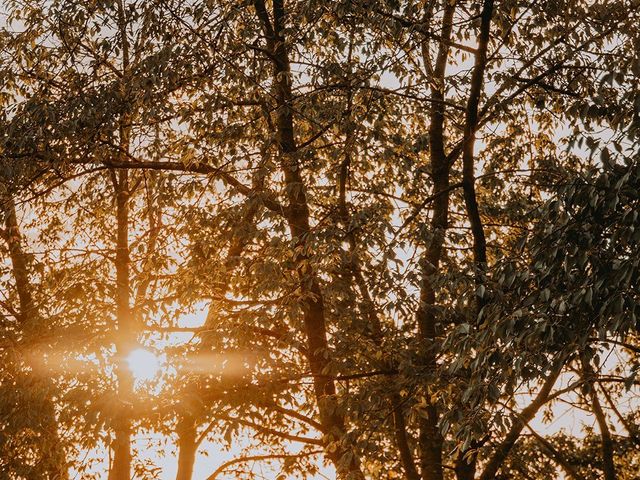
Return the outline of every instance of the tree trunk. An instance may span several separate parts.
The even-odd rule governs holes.
[[[479,212],[475,188],[475,167],[474,156],[475,136],[478,125],[478,112],[487,60],[487,53],[490,36],[491,23],[493,12],[493,0],[485,0],[482,7],[480,31],[466,110],[463,149],[463,188],[466,208],[473,237],[473,243],[474,261],[477,269],[476,282],[482,284],[481,272],[485,269],[487,260],[486,251],[486,240],[482,222]],[[483,304],[481,298],[479,304]]]
[[[317,272],[309,265],[308,256],[300,252],[294,258],[301,294],[304,299],[303,320],[308,352],[307,356],[313,380],[320,421],[326,432],[325,436],[327,456],[335,466],[339,478],[363,479],[358,458],[349,446],[343,444],[345,432],[344,418],[337,407],[336,389],[333,379],[327,375],[331,361],[329,353],[323,296]],[[273,0],[272,22],[263,0],[254,0],[255,9],[262,24],[273,65],[273,84],[277,106],[276,134],[281,166],[284,173],[288,203],[286,217],[295,250],[304,245],[310,232],[310,213],[306,196],[306,189],[296,156],[297,150],[294,131],[290,63],[284,34],[286,13],[283,0]]]
[[[591,399],[591,407],[597,421],[601,436],[601,446],[603,470],[605,480],[616,480],[617,477],[614,460],[614,447],[612,437],[610,432],[605,414],[600,402],[594,381],[595,373],[592,367],[586,359],[582,360],[584,376],[589,388],[589,395]]]
[[[31,368],[32,388],[39,393],[38,404],[28,407],[38,409],[38,422],[35,428],[42,440],[41,451],[36,453],[41,457],[38,463],[42,467],[48,479],[65,480],[69,478],[65,451],[59,435],[54,403],[52,399],[54,387],[46,367],[45,359],[39,345],[38,339],[44,333],[42,319],[33,298],[32,287],[29,277],[27,258],[22,246],[21,234],[17,219],[14,199],[11,194],[5,193],[0,197],[4,211],[6,240],[12,265],[12,271],[20,304],[19,319],[23,333],[25,342],[30,350],[23,360]]]
[[[129,244],[129,185],[128,170],[124,169],[118,171],[110,170],[116,203],[116,253],[115,258],[116,280],[115,296],[116,310],[116,373],[118,384],[118,407],[113,426],[115,437],[112,447],[114,452],[113,463],[108,480],[131,480],[131,438],[132,434],[131,417],[134,380],[127,364],[126,359],[137,339],[131,305]],[[124,3],[120,0],[117,5],[118,19],[118,27],[120,34],[123,79],[129,75],[129,45],[127,33],[127,21]],[[131,115],[125,111],[119,118],[119,149],[117,155],[119,161],[126,161],[130,146]],[[126,97],[124,80],[121,81],[121,98]]]
[[[128,171],[123,169],[116,172],[112,171],[112,177],[116,202],[116,254],[115,258],[116,278],[115,300],[116,306],[116,372],[118,383],[118,406],[113,426],[115,437],[112,447],[114,452],[113,463],[109,476],[109,480],[131,480],[131,410],[133,398],[133,378],[126,361],[126,357],[130,352],[135,340],[135,335],[130,300],[130,281],[128,227],[129,221],[129,212]]]
[[[345,275],[351,278],[352,285],[356,286],[362,297],[362,308],[367,320],[367,328],[363,335],[367,336],[379,348],[383,348],[384,336],[382,322],[364,276],[358,249],[359,237],[351,226],[351,215],[346,201],[347,183],[352,160],[351,148],[355,140],[354,129],[350,127],[353,121],[353,88],[349,84],[347,98],[346,121],[349,128],[345,128],[345,146],[344,157],[340,165],[338,180],[338,211],[340,220],[345,230],[345,234],[349,247],[350,259],[347,263]],[[407,429],[402,398],[396,384],[390,384],[389,402],[393,424],[393,431],[400,462],[407,480],[421,480],[416,467],[410,442],[410,434]],[[398,368],[392,360],[387,359],[382,361],[380,366],[382,370],[394,371]],[[350,36],[349,50],[347,62],[348,75],[352,74],[351,65],[353,50],[353,36]]]
[[[466,109],[462,150],[462,169],[463,179],[462,184],[466,210],[470,225],[473,238],[473,254],[475,270],[475,283],[477,287],[484,284],[484,277],[487,267],[487,250],[485,233],[479,210],[475,186],[475,160],[474,156],[475,138],[479,117],[478,111],[483,88],[493,11],[493,0],[485,0],[482,7],[480,29]],[[456,461],[455,472],[458,480],[473,480],[476,470],[477,458],[475,454],[467,455],[468,451],[462,451]],[[479,316],[482,309],[486,304],[486,296],[475,297],[475,319]]]
[[[177,427],[179,455],[178,460],[178,468],[176,476],[176,480],[191,480],[192,478],[198,445],[197,442],[197,433],[195,421],[191,415],[185,414],[181,419]]]
[[[456,461],[455,468],[456,480],[474,480],[476,471],[476,465],[477,463],[475,455],[471,458],[464,458],[464,455],[460,454]]]
[[[421,259],[422,275],[418,310],[415,315],[418,328],[418,334],[426,349],[423,362],[428,371],[435,372],[437,367],[435,350],[437,338],[436,327],[436,293],[433,283],[433,277],[438,274],[448,222],[449,202],[450,198],[449,189],[450,162],[445,151],[444,127],[445,119],[445,88],[444,81],[449,51],[448,41],[451,35],[455,6],[455,2],[445,2],[439,48],[433,73],[432,102],[430,117],[429,137],[431,172],[434,193],[433,214],[431,221],[432,239]],[[443,439],[438,426],[439,416],[437,408],[428,398],[424,414],[419,421],[420,468],[423,480],[443,480],[442,453]],[[424,56],[425,65],[430,65],[430,59]]]

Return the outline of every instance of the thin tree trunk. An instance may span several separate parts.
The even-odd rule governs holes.
[[[420,476],[415,465],[406,425],[402,399],[395,385],[391,385],[392,392],[389,396],[389,401],[391,406],[393,423],[393,430],[401,461],[407,480],[419,480]],[[346,234],[350,245],[351,261],[351,269],[355,282],[363,297],[363,307],[367,316],[369,327],[371,331],[369,335],[374,344],[381,348],[383,340],[382,325],[373,300],[365,281],[356,249],[357,241],[355,234],[351,230]],[[340,208],[346,224],[348,216],[342,193]],[[382,363],[382,369],[392,371],[397,368],[390,360]],[[343,191],[342,185],[345,183],[345,179],[341,174],[341,191]]]
[[[116,203],[116,253],[115,257],[116,279],[115,301],[116,305],[116,372],[118,383],[118,399],[119,403],[113,426],[115,437],[112,447],[114,452],[113,463],[109,476],[109,480],[131,480],[131,409],[133,397],[133,378],[126,362],[126,356],[130,353],[135,340],[135,334],[131,309],[130,296],[129,242],[128,237],[129,213],[128,170],[120,170],[112,173]]]
[[[471,79],[471,83],[466,112],[463,148],[463,188],[466,208],[473,237],[473,243],[474,261],[479,273],[485,269],[487,260],[486,251],[486,241],[482,222],[479,212],[475,188],[475,166],[474,157],[475,135],[478,124],[478,109],[483,86],[484,76],[487,60],[487,53],[490,36],[491,23],[493,12],[493,0],[485,0],[482,7],[480,31],[474,66]],[[479,274],[476,278],[478,283],[482,283],[482,278]]]
[[[132,424],[131,414],[133,403],[133,377],[126,362],[126,357],[130,352],[136,341],[134,314],[131,304],[129,243],[129,174],[127,169],[111,171],[116,207],[116,253],[115,258],[116,280],[115,296],[116,310],[116,364],[115,368],[118,384],[118,407],[114,422],[113,463],[108,480],[130,480],[132,456],[131,451]],[[126,98],[125,81],[129,74],[129,44],[127,34],[127,19],[123,0],[118,0],[117,9],[122,56],[121,97]],[[130,146],[131,112],[124,112],[119,118],[119,150],[116,158],[121,161],[126,161]]]
[[[324,437],[327,447],[327,456],[335,466],[339,478],[359,479],[363,478],[358,458],[350,447],[343,445],[345,430],[344,418],[337,407],[336,389],[334,381],[327,373],[331,362],[327,337],[324,301],[318,274],[309,264],[309,258],[305,253],[299,253],[294,258],[301,294],[304,299],[303,312],[303,321],[308,351],[307,356],[311,372],[314,377],[313,383],[320,421],[326,432]],[[286,14],[283,0],[273,0],[272,22],[263,0],[254,0],[254,5],[264,31],[270,56],[273,62],[273,86],[277,103],[276,120],[276,137],[284,175],[288,200],[286,215],[295,250],[304,245],[310,232],[310,213],[306,196],[306,188],[296,156],[297,150],[294,131],[290,63],[284,34]]]
[[[7,244],[12,265],[12,271],[20,304],[19,319],[25,340],[31,350],[24,360],[31,369],[32,387],[39,394],[38,405],[31,406],[38,410],[38,422],[35,428],[42,440],[42,445],[38,454],[40,458],[39,463],[43,468],[48,479],[65,480],[69,478],[65,451],[58,432],[58,425],[55,412],[55,406],[52,399],[54,386],[46,369],[45,360],[38,346],[38,339],[42,334],[43,321],[33,298],[31,282],[29,276],[27,258],[22,245],[20,228],[18,224],[14,199],[10,193],[4,193],[0,198],[4,212],[5,228],[4,235]]]
[[[482,8],[480,29],[466,110],[463,143],[462,147],[463,177],[462,183],[466,210],[470,222],[473,239],[473,251],[475,271],[475,282],[478,287],[484,283],[484,273],[487,267],[486,241],[483,224],[479,211],[475,187],[475,160],[474,156],[475,136],[478,125],[478,113],[480,98],[482,94],[493,11],[493,0],[485,0]],[[462,451],[456,461],[455,469],[457,480],[473,480],[476,472],[477,455],[468,455],[468,451]],[[486,303],[485,295],[476,297],[475,308],[476,317]]]
[[[395,438],[401,461],[407,480],[419,480],[420,476],[415,465],[406,425],[402,399],[395,385],[391,385],[392,392],[389,397],[392,413],[394,438]],[[355,281],[363,297],[363,306],[368,318],[368,325],[371,330],[370,337],[377,347],[382,347],[382,325],[370,293],[366,285],[356,250],[356,238],[352,231],[347,234],[352,256],[351,267]],[[393,371],[396,367],[392,362],[388,361],[382,364],[382,369]]]
[[[442,21],[441,37],[432,78],[432,104],[430,118],[429,137],[431,172],[434,193],[433,214],[430,227],[434,235],[421,260],[422,268],[422,275],[418,310],[416,316],[420,338],[426,347],[426,353],[424,357],[424,365],[431,373],[436,371],[436,347],[437,337],[436,292],[433,280],[438,273],[448,224],[449,200],[449,178],[451,165],[445,150],[444,126],[445,122],[445,75],[449,50],[448,41],[451,36],[455,6],[455,2],[446,1]],[[425,409],[425,415],[421,416],[419,422],[420,467],[423,480],[443,480],[442,451],[443,439],[438,426],[439,414],[436,406],[427,399],[428,403]],[[424,65],[430,65],[430,59],[424,57]]]
[[[399,394],[394,391],[390,400],[393,411],[394,430],[394,434],[399,451],[402,464],[405,471],[405,476],[407,480],[419,480],[420,476],[416,467],[411,449],[409,444],[404,412],[402,406],[402,400]]]
[[[402,399],[395,385],[391,385],[392,393],[388,396],[392,412],[394,438],[395,438],[401,461],[407,480],[419,480],[420,476],[415,465],[406,425]],[[351,259],[351,269],[355,282],[363,297],[363,305],[368,321],[368,325],[371,331],[369,336],[376,346],[381,348],[383,340],[382,325],[372,298],[365,281],[356,249],[357,241],[354,232],[348,231],[347,236],[350,247]],[[392,371],[397,368],[390,360],[382,363],[382,369]],[[348,214],[344,202],[344,195],[341,194],[342,201],[340,207],[346,224]],[[341,177],[341,192],[342,188],[345,179]]]
[[[178,441],[178,468],[176,480],[188,480],[192,479],[197,450],[205,436],[197,437],[197,415],[188,404],[191,402],[186,402],[179,408],[178,415],[180,419],[177,427]],[[201,347],[206,350],[211,348],[210,335],[214,333],[219,320],[220,305],[214,301],[209,306],[205,323],[205,330],[208,334],[201,335]],[[246,238],[234,234],[224,262],[225,271],[231,271],[238,262],[238,258],[242,253],[248,242]],[[253,223],[259,210],[258,202],[251,202],[241,220],[241,224]],[[222,280],[214,286],[216,296],[224,297],[229,289],[230,279],[227,274]],[[183,391],[189,395],[198,389],[197,383],[191,382],[184,387]],[[259,188],[261,184],[255,184],[254,187]]]
[[[595,372],[587,360],[583,359],[582,361],[584,377],[589,387],[589,395],[591,399],[591,407],[597,421],[601,436],[601,446],[603,469],[605,480],[616,480],[617,477],[614,460],[614,447],[611,434],[603,408],[602,408],[594,380],[595,376]]]
[[[347,182],[352,159],[351,148],[355,139],[354,129],[350,127],[345,133],[345,154],[340,166],[338,182],[338,210],[340,219],[346,231],[346,236],[349,246],[350,259],[346,274],[351,276],[352,283],[356,285],[362,296],[362,306],[368,321],[366,334],[379,349],[383,347],[383,327],[373,298],[365,280],[358,251],[358,237],[351,225],[351,217],[346,200]],[[417,470],[409,440],[402,399],[396,385],[392,383],[390,387],[389,401],[392,415],[394,436],[398,450],[401,463],[407,480],[420,480],[420,476]],[[352,87],[348,86],[348,90],[346,123],[350,126],[352,121],[353,94]],[[392,371],[396,369],[394,362],[387,360],[382,362],[381,369]],[[351,36],[347,61],[348,74],[351,74],[352,44],[353,39]]]

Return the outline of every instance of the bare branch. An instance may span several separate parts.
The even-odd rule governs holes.
[[[279,460],[294,459],[303,458],[324,453],[320,450],[296,454],[281,454],[259,455],[247,456],[236,458],[226,462],[216,469],[206,480],[216,480],[220,474],[221,474],[231,466],[252,461]]]

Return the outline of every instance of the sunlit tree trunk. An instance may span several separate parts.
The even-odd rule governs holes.
[[[178,414],[178,422],[176,430],[178,437],[178,467],[176,480],[190,480],[192,477],[198,448],[207,434],[198,437],[197,430],[199,417],[190,407],[188,401],[181,405]],[[248,243],[248,238],[234,234],[224,262],[225,271],[230,272],[237,266],[238,260]],[[205,329],[209,335],[202,335],[200,347],[207,351],[211,348],[209,336],[215,329],[220,319],[219,314],[222,307],[213,300],[209,306],[205,324]],[[253,223],[259,210],[258,203],[253,203],[247,209],[241,220],[241,224]],[[224,297],[230,286],[230,277],[226,276],[214,286],[216,296]],[[188,383],[183,390],[188,396],[199,387],[193,383]],[[255,183],[255,189],[261,186]]]
[[[118,385],[118,406],[113,425],[115,438],[112,446],[114,455],[112,467],[109,476],[109,480],[129,480],[131,476],[131,409],[133,398],[133,377],[126,363],[126,357],[131,350],[133,339],[133,324],[130,300],[129,242],[128,237],[129,211],[128,172],[125,170],[111,171],[116,201],[116,253],[115,257],[116,279],[115,299],[116,307],[116,373]]]
[[[176,476],[176,480],[191,480],[193,473],[197,450],[198,446],[196,424],[194,418],[188,414],[184,414],[180,419],[177,427],[179,456],[178,457],[178,468]]]
[[[110,170],[116,206],[116,243],[115,262],[116,278],[115,293],[116,315],[116,337],[115,341],[116,353],[116,373],[118,385],[118,406],[114,420],[113,464],[109,476],[109,480],[130,480],[132,459],[131,448],[132,427],[131,413],[134,399],[133,394],[134,380],[126,362],[126,358],[135,342],[135,330],[131,299],[129,243],[129,172],[125,169],[120,170]],[[121,93],[122,98],[126,97],[124,80],[129,74],[129,44],[127,34],[127,20],[123,0],[119,0],[117,6],[117,22],[120,35],[122,68]],[[126,112],[120,115],[118,131],[118,150],[116,157],[121,161],[126,161],[130,146],[131,115]]]
[[[355,141],[355,134],[353,128],[347,128],[344,133],[345,137],[345,149],[338,176],[338,211],[349,247],[350,259],[346,266],[345,275],[349,277],[354,288],[358,289],[362,298],[362,308],[367,321],[367,330],[363,333],[370,338],[377,347],[382,348],[384,337],[382,322],[366,280],[363,273],[358,245],[360,240],[354,229],[350,228],[352,217],[346,200],[347,184],[352,161],[352,147]],[[396,385],[391,384],[389,398],[393,428],[394,438],[400,462],[407,480],[419,480],[420,476],[416,467],[410,442],[410,433],[408,432],[402,398]],[[350,125],[353,121],[353,87],[347,86],[347,113],[346,124]],[[348,74],[352,76],[351,67],[353,51],[353,38],[351,35],[347,63]],[[381,367],[385,370],[393,371],[398,367],[389,359],[383,361]]]

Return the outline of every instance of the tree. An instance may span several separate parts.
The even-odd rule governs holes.
[[[91,332],[91,343],[76,335],[60,350],[68,365],[52,375],[58,388],[48,420],[68,430],[68,442],[78,451],[101,447],[113,450],[110,479],[154,474],[132,448],[132,439],[145,430],[177,438],[179,480],[192,478],[197,449],[211,439],[231,446],[244,430],[255,432],[240,455],[211,474],[252,475],[243,465],[259,461],[280,462],[283,474],[312,472],[325,459],[341,478],[380,478],[395,471],[412,480],[486,480],[502,476],[580,475],[558,439],[531,432],[531,423],[542,410],[577,393],[598,420],[602,470],[607,480],[623,476],[623,443],[613,434],[615,417],[635,439],[635,421],[614,410],[616,394],[630,399],[635,387],[636,335],[637,274],[634,259],[638,121],[637,82],[638,2],[614,0],[590,7],[583,2],[477,2],[315,1],[157,2],[8,2],[12,26],[3,31],[4,114],[3,163],[14,170],[9,197],[38,212],[33,248],[40,248],[42,311],[55,312],[54,334],[61,339],[73,332]],[[125,358],[142,345],[162,350],[171,366],[156,387],[145,392],[136,386]],[[207,305],[204,325],[185,328],[180,316]],[[600,358],[607,352],[625,352],[613,374]],[[539,468],[518,457],[525,450],[547,458]],[[172,347],[167,345],[175,333],[191,333],[191,340]],[[630,392],[610,389],[626,380]],[[80,456],[71,454],[73,466],[82,468]]]

